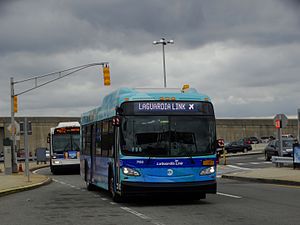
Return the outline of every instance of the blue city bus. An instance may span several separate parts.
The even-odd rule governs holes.
[[[103,98],[102,105],[88,112],[82,114],[81,121],[81,150],[80,159],[81,175],[85,181],[89,191],[97,187],[109,190],[114,201],[119,201],[128,196],[169,193],[174,194],[185,194],[196,199],[204,199],[207,193],[216,193],[217,186],[216,181],[216,150],[217,146],[216,135],[216,124],[213,106],[208,96],[198,93],[194,88],[182,89],[139,89],[121,88]]]

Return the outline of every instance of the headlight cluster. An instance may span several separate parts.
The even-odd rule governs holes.
[[[201,171],[200,174],[200,175],[204,176],[202,175],[210,175],[214,173],[215,173],[215,167],[213,166],[206,168]]]
[[[60,164],[60,161],[58,160],[52,160],[52,163],[55,164]]]
[[[127,167],[123,167],[122,170],[124,175],[131,176],[140,176],[140,173],[137,171],[133,169]]]

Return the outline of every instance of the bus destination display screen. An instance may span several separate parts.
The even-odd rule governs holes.
[[[181,115],[214,115],[212,104],[208,102],[194,102],[162,101],[145,101],[141,102],[134,102],[124,103],[122,107],[124,111],[125,114],[144,115],[162,114]]]
[[[54,134],[79,134],[80,132],[80,128],[78,127],[60,127],[62,128],[57,128],[54,130]]]

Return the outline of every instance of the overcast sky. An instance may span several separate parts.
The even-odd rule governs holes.
[[[109,62],[111,69],[111,86],[104,88],[102,73],[98,67],[92,67],[43,87],[19,96],[19,111],[15,116],[80,116],[82,112],[87,111],[101,104],[103,97],[108,93],[120,87],[163,87],[162,52],[161,45],[154,46],[152,42],[163,37],[174,40],[175,44],[166,46],[167,87],[180,87],[187,84],[210,96],[214,104],[217,118],[230,117],[272,117],[276,114],[283,113],[289,116],[295,116],[300,105],[300,0],[170,0],[49,0],[45,1],[33,0],[0,0],[0,116],[10,116],[10,76],[16,81],[85,64],[97,62]],[[16,94],[34,86],[34,82],[15,84]]]

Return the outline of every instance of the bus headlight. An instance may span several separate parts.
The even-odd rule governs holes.
[[[52,163],[55,164],[60,164],[60,161],[58,160],[52,160]]]
[[[213,166],[206,168],[201,171],[200,174],[201,176],[206,175],[210,175],[214,173],[215,173],[215,167]]]
[[[140,173],[137,171],[133,169],[127,167],[123,167],[122,170],[124,175],[131,176],[140,176]]]

